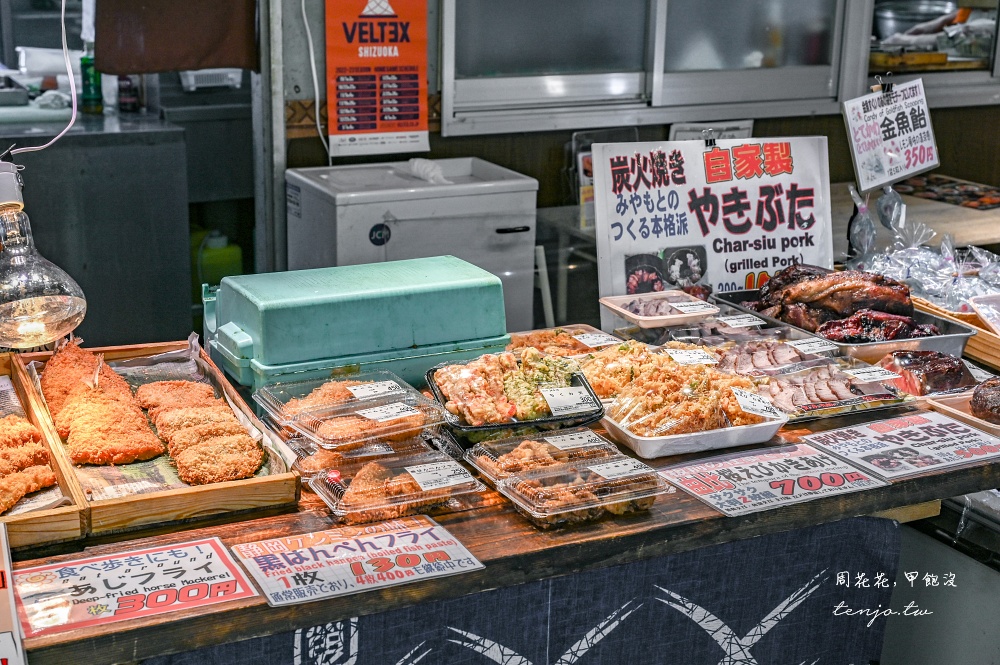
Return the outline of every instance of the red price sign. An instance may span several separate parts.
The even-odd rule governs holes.
[[[824,487],[838,487],[855,482],[868,480],[867,476],[856,471],[844,474],[836,473],[823,473],[818,476],[810,475],[801,476],[795,479],[790,478],[772,481],[770,485],[771,489],[780,489],[783,496],[792,496],[797,488],[807,492],[819,491]]]
[[[933,144],[930,146],[920,145],[913,148],[908,148],[904,151],[905,163],[905,169],[909,170],[935,161],[934,156],[935,153]]]
[[[208,599],[221,599],[241,593],[239,585],[234,579],[213,584],[199,583],[177,588],[169,588],[152,591],[148,593],[128,595],[117,598],[117,607],[114,612],[114,616],[121,616],[145,610],[159,610],[165,608],[171,608],[176,605],[176,609]]]

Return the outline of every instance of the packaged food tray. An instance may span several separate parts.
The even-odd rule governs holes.
[[[550,328],[514,333],[510,335],[511,341],[507,347],[508,351],[517,350],[528,347],[532,347],[550,355],[573,357],[586,354],[623,341],[618,338],[586,324],[575,324]]]
[[[381,397],[405,393],[419,394],[415,389],[391,372],[378,371],[290,382],[282,382],[267,386],[254,392],[252,397],[277,425],[284,426],[301,419],[322,417],[347,404],[353,404]]]
[[[656,437],[646,437],[636,435],[610,417],[605,417],[602,422],[611,437],[617,442],[628,447],[642,458],[649,459],[673,455],[736,447],[770,441],[788,421],[787,415],[756,424]]]
[[[498,441],[480,443],[465,452],[465,461],[475,468],[495,486],[500,481],[510,476],[531,470],[571,463],[586,463],[609,459],[621,455],[615,446],[588,428],[572,428],[555,432],[515,437]]]
[[[680,290],[665,291],[630,295],[604,297],[599,300],[600,304],[619,317],[635,324],[641,328],[658,328],[695,322],[718,313],[720,309],[715,304],[707,302]],[[669,303],[670,310],[666,313],[649,315],[643,315],[636,312],[629,306],[634,303],[646,305],[659,306],[661,302]]]
[[[623,455],[608,459],[588,461],[523,472],[504,479],[498,484],[498,491],[509,499],[523,516],[540,528],[550,528],[591,521],[610,515],[623,515],[650,509],[657,496],[669,490],[668,486],[655,470],[639,461]]]
[[[447,455],[436,451],[412,455],[401,455],[369,461],[360,460],[342,465],[337,469],[313,476],[309,481],[310,488],[325,502],[336,517],[348,524],[357,524],[394,519],[418,513],[439,514],[472,508],[481,500],[486,487],[473,477],[469,471]]]

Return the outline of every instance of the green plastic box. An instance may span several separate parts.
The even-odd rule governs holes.
[[[305,379],[352,371],[388,370],[419,386],[426,370],[440,362],[463,359],[501,350],[508,343],[501,280],[490,273],[450,255],[392,262],[224,278],[214,298],[205,291],[205,333],[212,358],[238,382],[255,389],[278,381]]]

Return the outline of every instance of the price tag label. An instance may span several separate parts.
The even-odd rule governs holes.
[[[597,409],[599,405],[583,386],[556,388],[545,388],[539,389],[554,416],[566,415],[591,411]]]
[[[757,393],[738,388],[731,388],[732,391],[741,409],[745,412],[772,419],[779,419],[783,418],[783,414],[767,400]]]
[[[842,371],[863,383],[900,379],[900,375],[878,366],[868,367],[844,369]]]
[[[766,325],[766,321],[751,314],[740,314],[742,315],[724,316],[716,317],[716,320],[730,327],[738,328],[743,327],[750,327]]]
[[[466,469],[453,460],[449,460],[427,464],[405,467],[406,471],[411,475],[423,491],[427,491],[474,482],[476,481]]]
[[[389,394],[403,391],[403,389],[397,382],[390,380],[374,382],[352,386],[348,386],[347,390],[351,392],[354,397],[358,399],[363,399],[381,395]]]
[[[719,361],[712,355],[705,351],[700,349],[669,349],[663,349],[673,360],[679,364],[685,365],[708,364],[718,364]]]
[[[623,340],[606,333],[581,333],[583,334],[574,335],[574,339],[591,348],[599,348],[614,345],[621,344]]]
[[[839,348],[831,341],[820,338],[812,337],[799,340],[789,340],[786,343],[803,353],[812,353],[814,354],[835,351]]]
[[[639,475],[646,473],[654,473],[653,469],[647,465],[632,458],[627,458],[595,465],[587,467],[593,472],[606,479],[611,480]]]
[[[980,368],[966,360],[962,360],[969,370],[973,377],[978,382],[982,382],[996,377],[993,374]]]
[[[402,402],[399,402],[357,411],[355,413],[364,418],[378,422],[385,422],[397,419],[422,414],[419,410]]]
[[[717,307],[707,302],[698,300],[700,301],[680,302],[671,302],[670,306],[685,314],[711,313],[719,311]]]
[[[602,444],[606,442],[602,438],[592,431],[587,431],[561,435],[556,436],[544,437],[544,441],[560,450],[565,450]]]

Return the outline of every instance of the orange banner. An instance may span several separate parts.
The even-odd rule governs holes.
[[[429,151],[427,125],[427,0],[326,0],[326,35],[328,122],[331,156]]]

